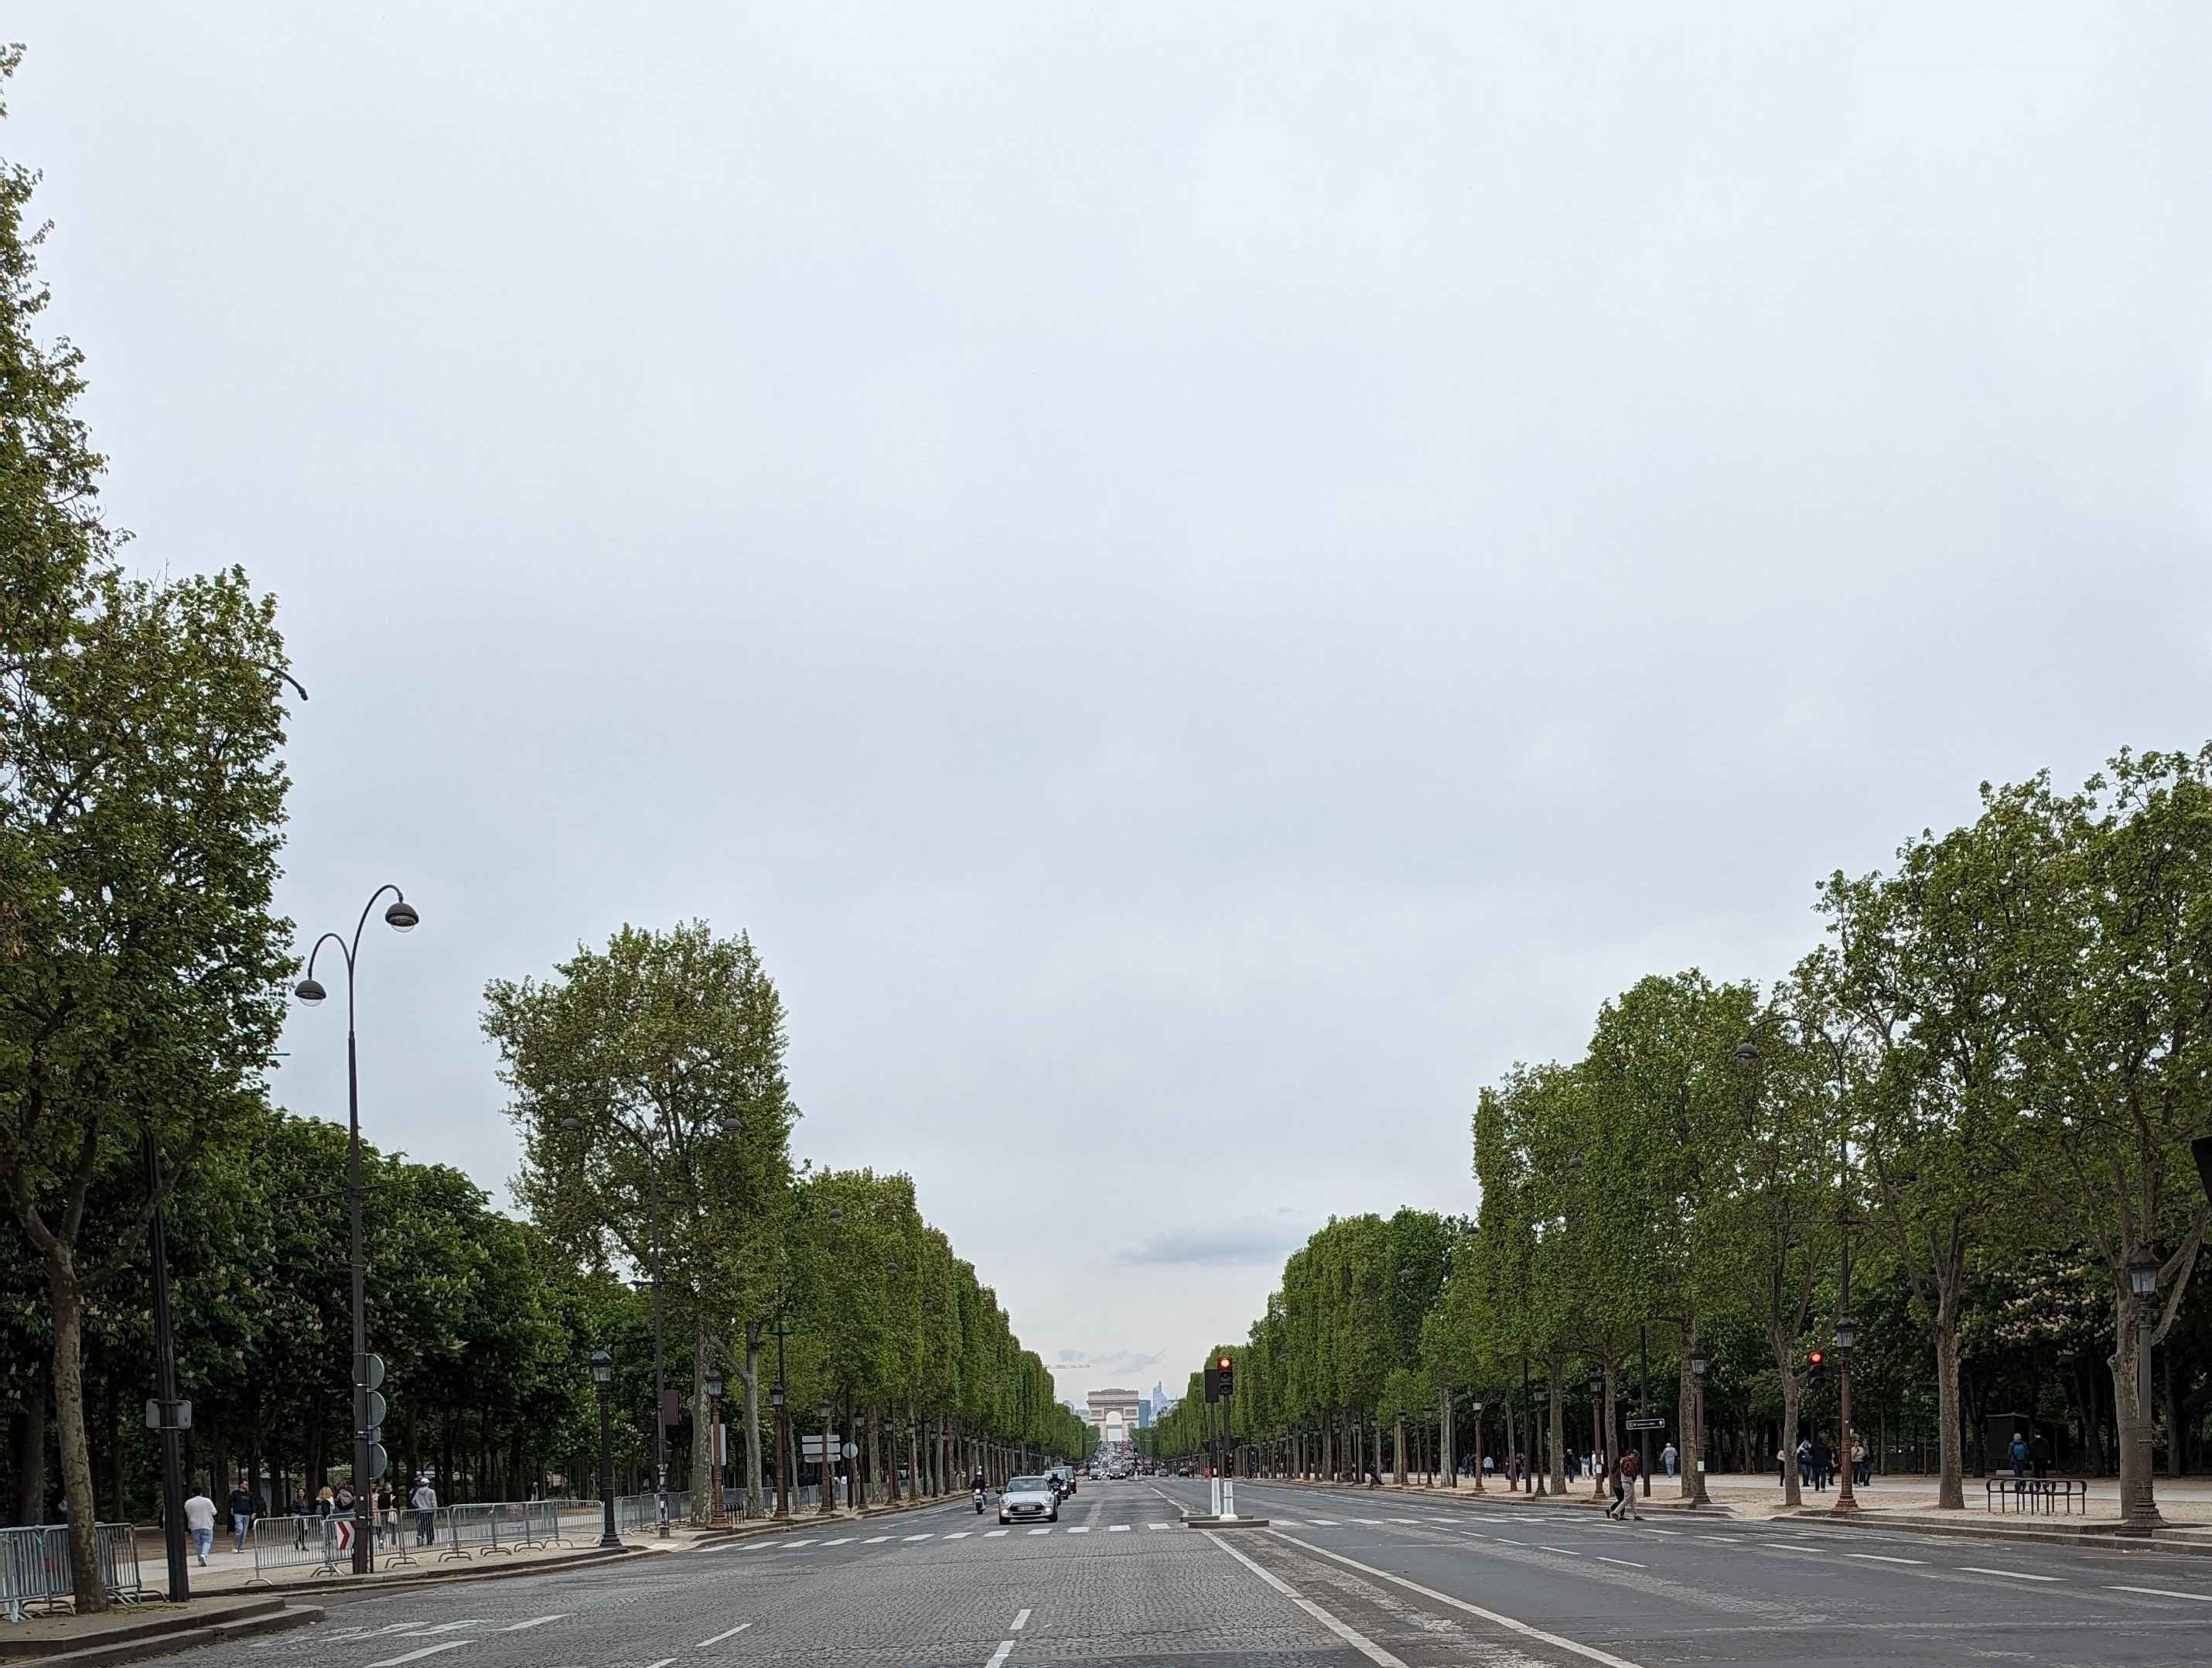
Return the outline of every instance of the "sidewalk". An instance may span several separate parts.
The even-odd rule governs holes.
[[[1992,1531],[2033,1529],[2064,1532],[2108,1528],[2121,1521],[2117,1478],[2091,1478],[2087,1513],[2027,1515],[1985,1510],[1984,1479],[1965,1478],[1965,1511],[1939,1512],[1937,1480],[1932,1476],[1893,1474],[1876,1476],[1869,1486],[1854,1490],[1859,1519],[1893,1522],[1897,1527],[1970,1525]],[[1793,1513],[1774,1474],[1708,1474],[1706,1493],[1715,1513],[1752,1521],[1826,1513],[1836,1500],[1836,1490],[1802,1489],[1803,1505]],[[1377,1493],[1411,1494],[1427,1498],[1564,1509],[1601,1504],[1589,1479],[1570,1476],[1565,1496],[1513,1492],[1492,1478],[1478,1494],[1465,1477],[1455,1488],[1386,1482]],[[2154,1482],[2157,1504],[2177,1540],[2212,1543],[2212,1478],[2160,1478]],[[1681,1478],[1654,1476],[1649,1499],[1639,1497],[1639,1510],[1692,1510],[1681,1494]],[[1357,1484],[1310,1485],[1360,1491]]]

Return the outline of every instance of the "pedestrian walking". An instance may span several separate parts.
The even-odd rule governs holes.
[[[1812,1446],[1809,1440],[1801,1438],[1796,1454],[1802,1486],[1809,1486],[1812,1480]]]
[[[397,1528],[394,1497],[391,1484],[379,1483],[376,1494],[377,1530],[379,1542],[385,1543],[397,1543]]]
[[[409,1504],[416,1513],[416,1545],[425,1547],[433,1544],[434,1538],[434,1517],[438,1504],[436,1494],[425,1474],[416,1478],[416,1485],[410,1497]]]
[[[1637,1488],[1641,1470],[1640,1458],[1634,1451],[1622,1453],[1614,1470],[1614,1500],[1607,1514],[1619,1520],[1641,1519],[1637,1506]]]
[[[242,1553],[246,1550],[247,1539],[257,1509],[257,1501],[246,1485],[246,1478],[240,1475],[228,1497],[227,1503],[235,1535],[235,1551]]]
[[[1855,1487],[1863,1488],[1868,1486],[1870,1480],[1870,1464],[1869,1452],[1863,1439],[1854,1436],[1850,1456]]]
[[[313,1506],[303,1487],[295,1495],[291,1512],[295,1530],[295,1551],[304,1550],[307,1543],[307,1525],[314,1514]]]
[[[185,1520],[191,1533],[198,1564],[205,1568],[213,1540],[216,1515],[216,1505],[204,1491],[196,1488],[183,1507]]]
[[[1834,1466],[1832,1450],[1824,1438],[1814,1438],[1811,1450],[1811,1464],[1814,1489],[1819,1492],[1826,1492],[1832,1477]]]
[[[1670,1478],[1675,1476],[1679,1458],[1678,1450],[1670,1440],[1663,1446],[1660,1456],[1664,1475]]]

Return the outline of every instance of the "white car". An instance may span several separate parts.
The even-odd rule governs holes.
[[[1048,1476],[1015,1476],[1007,1482],[1000,1496],[998,1519],[1002,1525],[1022,1520],[1058,1521],[1059,1496]]]

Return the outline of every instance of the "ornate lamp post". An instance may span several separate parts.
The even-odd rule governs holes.
[[[1856,1333],[1855,1324],[1847,1310],[1838,1317],[1835,1337],[1838,1373],[1839,1408],[1838,1421],[1840,1452],[1838,1456],[1839,1482],[1838,1496],[1831,1510],[1832,1514],[1843,1515],[1854,1514],[1859,1510],[1854,1495],[1855,1466],[1852,1458],[1853,1435],[1850,1402],[1850,1355]]]
[[[595,1349],[589,1360],[599,1402],[600,1419],[599,1486],[603,1507],[603,1531],[599,1546],[616,1549],[623,1545],[616,1525],[614,1486],[611,1441],[611,1387],[614,1368],[612,1358],[604,1348]]]
[[[311,1007],[323,1001],[328,992],[314,977],[315,963],[325,944],[335,944],[345,966],[348,1001],[349,1172],[348,1181],[355,1425],[354,1469],[356,1529],[352,1568],[357,1574],[372,1570],[374,1536],[358,1533],[362,1519],[374,1522],[372,1452],[376,1440],[371,1415],[372,1373],[367,1348],[363,1227],[364,1184],[362,1172],[356,1016],[356,975],[361,936],[371,910],[387,892],[393,896],[383,916],[393,930],[405,933],[419,923],[419,915],[396,885],[386,884],[371,894],[350,939],[327,932],[313,946],[304,975],[294,989],[296,999]]]
[[[786,1446],[788,1435],[785,1419],[786,1390],[781,1377],[781,1364],[778,1379],[772,1385],[770,1394],[775,1455],[775,1512],[777,1516],[788,1516],[790,1509],[786,1473]],[[781,1341],[779,1337],[780,1354]]]
[[[724,1468],[724,1450],[721,1401],[726,1384],[720,1372],[711,1372],[706,1375],[702,1385],[710,1403],[708,1440],[709,1471],[709,1520],[714,1526],[724,1526],[726,1521],[723,1475]]]
[[[1692,1345],[1686,1357],[1692,1380],[1691,1421],[1692,1444],[1695,1453],[1690,1505],[1699,1506],[1708,1503],[1704,1443],[1703,1399],[1704,1381],[1709,1367],[1709,1356],[1702,1345]]]
[[[1477,1493],[1484,1490],[1482,1462],[1483,1455],[1483,1422],[1484,1402],[1479,1399],[1472,1401],[1471,1407],[1474,1418],[1475,1448],[1473,1476],[1473,1488]]]
[[[1595,1482],[1593,1498],[1603,1498],[1606,1491],[1605,1478],[1607,1447],[1601,1421],[1604,1375],[1601,1367],[1593,1366],[1588,1381],[1591,1398],[1592,1443],[1592,1470]]]
[[[2155,1431],[2151,1391],[2152,1352],[2150,1312],[2158,1288],[2160,1264],[2154,1253],[2146,1245],[2131,1257],[2128,1268],[2130,1291],[2137,1300],[2137,1354],[2135,1407],[2131,1410],[2137,1423],[2142,1458],[2136,1469],[2141,1481],[2136,1488],[2124,1491],[2122,1503],[2124,1526],[2131,1532],[2144,1533],[2162,1522],[2151,1492],[2152,1447]]]

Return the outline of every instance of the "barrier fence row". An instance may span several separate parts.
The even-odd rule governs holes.
[[[569,1500],[473,1503],[429,1510],[397,1509],[382,1521],[344,1517],[263,1517],[252,1525],[254,1572],[246,1585],[271,1585],[270,1572],[305,1567],[313,1575],[339,1575],[350,1573],[356,1533],[374,1533],[378,1557],[386,1567],[401,1568],[423,1561],[441,1562],[511,1554],[525,1548],[586,1544],[596,1539],[603,1513],[599,1501]]]
[[[66,1525],[0,1529],[0,1610],[10,1622],[25,1621],[29,1605],[52,1610],[70,1602],[73,1592]],[[99,1524],[94,1526],[96,1555],[100,1581],[111,1600],[133,1604],[143,1596],[134,1526],[128,1524]]]

